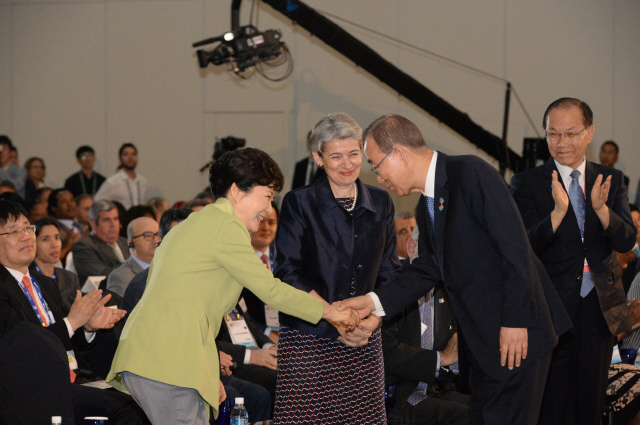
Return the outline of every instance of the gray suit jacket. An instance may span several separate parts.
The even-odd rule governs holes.
[[[73,260],[78,276],[81,287],[89,276],[107,276],[116,268],[121,264],[113,249],[94,234],[92,234],[75,243],[72,248],[73,256]],[[120,237],[117,242],[126,260],[130,256],[125,237]]]
[[[143,271],[143,269],[134,258],[132,255],[127,260],[111,272],[108,276],[106,288],[123,297],[128,286],[134,276]]]

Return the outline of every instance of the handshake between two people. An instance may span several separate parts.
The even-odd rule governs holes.
[[[310,291],[312,295],[322,300],[325,308],[323,318],[335,326],[340,334],[339,340],[346,345],[352,347],[362,346],[367,344],[370,336],[380,326],[381,318],[371,312],[374,310],[373,303],[370,297],[366,296],[353,298],[343,301],[339,301],[329,304],[320,297],[315,291]],[[367,297],[371,302],[371,308],[367,311],[357,307],[352,309],[353,300],[357,300],[354,306],[366,301]]]

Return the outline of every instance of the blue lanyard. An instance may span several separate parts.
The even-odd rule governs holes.
[[[37,295],[42,305],[42,306],[49,318],[49,325],[55,321],[43,297],[40,289],[38,284],[33,277],[30,277],[32,284],[32,288],[34,288]],[[44,326],[45,322],[41,316],[38,310],[36,303],[29,292],[26,288],[23,283],[19,281],[19,285],[28,299],[35,313],[43,326]]]
[[[57,278],[55,272],[55,268],[52,274],[51,278],[56,284],[57,282]],[[38,273],[43,274],[41,270],[37,264],[37,263],[34,262],[35,268]]]

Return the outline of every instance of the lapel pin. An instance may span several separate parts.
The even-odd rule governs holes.
[[[440,298],[439,301],[439,303],[444,303],[444,298]]]
[[[444,207],[443,205],[444,199],[442,198],[439,199],[440,204],[439,208],[438,206],[439,211],[442,211]]]

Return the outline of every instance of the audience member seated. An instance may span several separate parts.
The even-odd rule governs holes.
[[[158,222],[151,218],[147,217],[139,217],[130,222],[127,228],[128,244],[130,256],[124,263],[115,269],[109,274],[106,288],[111,291],[123,297],[128,286],[132,279],[139,273],[149,268],[150,264],[160,240],[158,233],[159,227]]]
[[[118,172],[107,179],[100,188],[93,198],[96,200],[110,200],[120,202],[127,210],[133,206],[143,204],[146,198],[147,186],[147,179],[143,176],[137,174],[135,170],[138,162],[138,152],[136,147],[131,143],[124,143],[119,150],[119,156],[120,164],[118,168]]]
[[[50,195],[50,194],[53,190],[51,187],[45,186],[36,191],[36,195],[35,200],[36,203],[44,203],[47,208],[48,206],[48,199]]]
[[[55,218],[59,226],[62,243],[61,259],[64,260],[71,247],[83,237],[82,227],[76,220],[76,203],[70,191],[61,188],[53,190],[50,195],[48,201],[48,211],[49,215]]]
[[[611,168],[615,168],[616,161],[618,161],[619,149],[618,145],[613,140],[609,140],[604,142],[601,146],[599,157],[600,164]],[[629,183],[629,176],[623,175],[624,184],[628,189]]]
[[[170,207],[166,200],[160,197],[150,199],[146,204],[153,209],[155,216],[156,222],[160,222],[161,217],[164,212],[170,209]]]
[[[94,202],[92,196],[87,194],[83,194],[76,197],[75,199],[77,207],[76,208],[76,221],[82,228],[83,233],[89,233],[90,231],[89,218],[88,214],[90,209]]]
[[[448,295],[443,286],[439,285],[416,303],[407,308],[403,313],[385,324],[382,333],[382,340],[385,364],[385,385],[396,385],[396,404],[389,414],[389,422],[400,424],[431,424],[435,425],[468,424],[468,403],[469,397],[456,391],[456,380],[451,372],[442,368],[458,363],[458,346],[453,315],[449,307]],[[417,250],[418,229],[415,227],[407,251],[411,259],[416,257]],[[403,263],[404,267],[410,260],[406,259]]]
[[[138,205],[132,207],[125,212],[124,216],[121,216],[121,222],[122,226],[121,231],[121,236],[126,238],[127,236],[126,231],[129,223],[135,219],[141,217],[147,217],[155,220],[155,214],[152,208],[146,205]]]
[[[5,193],[0,193],[0,199],[11,201],[19,204],[24,207],[25,207],[25,203],[23,198],[18,194],[15,192],[3,192]]]
[[[117,209],[113,201],[95,201],[89,212],[90,225],[92,232],[89,236],[82,239],[72,247],[74,262],[81,286],[83,285],[89,276],[107,276],[130,256],[125,238],[119,237],[120,223]]]
[[[44,187],[45,167],[44,161],[40,158],[36,157],[30,157],[25,163],[24,167],[27,171],[27,179],[25,183],[25,202],[28,207],[32,205],[36,202],[36,198],[37,190]]]
[[[640,271],[640,261],[638,261],[640,254],[639,241],[640,243],[640,209],[634,203],[629,205],[634,224],[637,230],[636,239],[636,243],[633,249],[628,253],[622,255],[622,263],[620,260],[620,254],[618,257],[620,265],[623,271],[622,281],[625,289],[628,292],[632,282],[635,277]]]
[[[276,333],[279,329],[278,316],[278,311],[265,305],[262,301],[245,287],[242,292],[240,305],[247,310],[253,323],[269,337],[273,343],[277,344],[278,340],[278,334]],[[275,250],[275,246],[273,243],[277,231],[279,212],[278,208],[274,202],[272,202],[273,213],[264,219],[261,223],[259,230],[251,235],[251,245],[258,256],[270,270],[274,270]]]
[[[18,152],[17,147],[16,149],[15,145],[12,145],[10,149],[10,161],[17,166],[20,166]]]
[[[135,276],[128,285],[123,298],[122,308],[127,311],[127,315],[123,320],[123,326],[128,316],[133,310],[140,300],[145,290],[149,269],[147,268]],[[159,225],[158,235],[161,241],[172,228],[187,218],[193,211],[184,208],[178,209],[170,209],[164,212],[161,218]]]
[[[76,158],[82,169],[66,179],[64,187],[72,193],[74,197],[86,194],[94,196],[106,179],[105,177],[93,170],[95,159],[95,150],[90,146],[85,145],[78,148],[76,152]]]
[[[62,301],[65,308],[70,309],[76,297],[77,293],[81,288],[76,274],[55,266],[59,263],[62,244],[58,223],[50,217],[46,217],[35,221],[36,247],[36,256],[35,260],[30,267],[30,271],[42,274],[50,278],[56,283],[61,295]]]
[[[185,204],[184,208],[187,208],[195,212],[199,211],[211,203],[212,203],[212,200],[208,198],[196,198],[189,201]]]
[[[232,376],[233,360],[231,356],[219,350],[219,356],[221,368],[221,374],[220,378],[225,388],[226,395],[228,400],[233,400],[237,397],[243,397],[245,401],[244,405],[248,413],[250,423],[269,420],[271,419],[271,397],[266,389],[263,387]],[[210,416],[210,424],[214,425],[218,423]]]
[[[15,190],[24,200],[25,192],[25,186],[27,175],[27,170],[24,168],[17,165],[11,161],[11,148],[13,145],[10,139],[5,135],[0,135],[0,180],[12,182]]]
[[[412,237],[413,230],[417,225],[416,220],[411,212],[407,211],[395,211],[395,224],[397,239],[397,246],[399,259],[402,260],[409,257],[407,251],[407,243]]]
[[[28,218],[30,222],[34,222],[37,220],[48,216],[47,209],[47,203],[38,202],[30,207],[28,213]]]
[[[620,348],[633,348],[640,351],[640,328],[625,334],[618,344]],[[640,297],[640,274],[637,274],[631,283],[630,288],[627,294],[627,300],[631,302],[639,302],[637,301],[633,301]]]
[[[16,193],[16,189],[15,185],[11,182],[7,180],[5,180],[0,182],[0,194],[6,193],[8,192],[12,193]]]
[[[79,292],[70,309],[66,309],[55,283],[45,275],[30,272],[28,267],[34,261],[36,254],[36,239],[33,226],[29,224],[24,207],[9,201],[0,201],[0,255],[0,336],[24,321],[45,328],[61,342],[67,358],[66,378],[73,382],[77,365],[75,358],[76,349],[89,346],[99,335],[99,329],[109,329],[124,316],[124,311],[104,307],[110,296],[102,297],[101,291],[95,290],[83,297]],[[131,397],[117,392],[97,390],[78,385],[71,385],[71,396],[77,424],[86,415],[103,415],[109,417],[112,422],[120,424],[142,424],[148,422]],[[23,382],[27,386],[49,385],[53,382],[42,382],[36,378],[26,378]],[[40,408],[38,404],[27,405],[24,401],[15,400],[21,411]],[[27,377],[30,372],[37,373],[40,369],[12,372]],[[60,384],[61,395],[69,381],[56,379]],[[37,360],[44,361],[51,358],[39,353]],[[55,389],[48,396],[57,398]],[[58,361],[59,371],[64,369]],[[14,363],[9,363],[10,367],[15,368]],[[0,385],[5,385],[7,381],[3,380]],[[22,422],[31,424],[43,422]],[[67,416],[71,410],[65,409]]]

